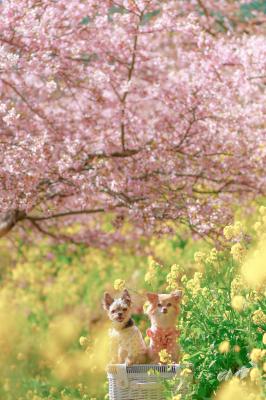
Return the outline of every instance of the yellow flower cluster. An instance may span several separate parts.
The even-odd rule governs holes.
[[[201,251],[197,251],[196,253],[195,251],[194,258],[195,262],[198,264],[199,264],[203,263],[206,257],[206,253],[205,253]]]
[[[263,350],[258,348],[254,348],[251,352],[250,354],[250,358],[253,362],[258,364],[259,362],[263,361],[263,360],[266,356],[266,350]]]
[[[231,285],[231,298],[232,298],[237,295],[241,293],[245,287],[242,277],[240,275],[236,275],[236,277],[232,280]]]
[[[155,283],[157,276],[157,269],[159,266],[159,264],[154,260],[150,257],[148,259],[148,271],[145,275],[144,279],[147,283],[151,284]]]
[[[266,230],[266,208],[265,206],[261,206],[259,209],[260,218],[259,219],[254,225],[253,227],[257,235],[261,238],[264,236],[265,236]]]
[[[82,336],[79,338],[79,340],[80,346],[83,347],[88,346],[89,342],[89,341],[86,337]]]
[[[113,285],[115,290],[118,291],[122,291],[125,287],[125,280],[119,279],[117,279],[115,280]]]
[[[240,244],[242,243],[235,243],[231,248],[231,253],[233,257],[234,260],[238,262],[242,262],[244,258],[246,252],[245,248]]]
[[[181,371],[180,375],[183,377],[186,377],[192,374],[192,370],[189,368],[185,368]]]
[[[252,368],[250,371],[250,378],[252,382],[257,383],[258,383],[261,378],[261,373],[259,369],[257,368]]]
[[[235,345],[233,348],[233,350],[235,353],[239,353],[241,349],[239,345]]]
[[[172,400],[181,400],[182,399],[181,394],[177,394],[179,395],[175,395],[173,398],[172,396]]]
[[[185,353],[182,357],[182,362],[187,362],[189,360],[190,356],[190,355],[186,353],[186,355]]]
[[[171,364],[172,361],[171,356],[167,351],[166,349],[162,349],[159,353],[159,358],[161,363],[166,364]]]
[[[169,273],[167,274],[166,279],[168,285],[167,289],[173,290],[178,289],[179,285],[178,283],[178,279],[180,275],[180,266],[176,264],[175,264],[171,266],[171,269]]]
[[[247,399],[248,400],[266,400],[261,396],[259,395],[261,394],[253,393],[249,393]]]
[[[262,341],[265,346],[266,344],[266,333],[264,333]]]
[[[217,396],[217,400],[239,400],[237,399],[246,400],[263,400],[264,398],[253,385],[248,385],[247,382],[236,377],[233,377],[231,380],[222,385],[218,392]],[[251,380],[256,378],[259,375],[257,371],[252,372],[252,370],[250,374],[251,376]],[[253,380],[253,382],[257,383],[257,381]]]
[[[194,328],[197,317],[200,323],[204,313],[216,322],[222,324],[223,318],[227,318],[233,329],[244,327],[237,343],[241,344],[241,348],[232,340],[224,340],[229,336],[222,336],[217,339],[217,344],[212,356],[216,358],[218,349],[228,360],[235,357],[239,358],[248,355],[245,344],[251,336],[254,348],[249,348],[249,358],[254,364],[249,374],[245,388],[247,393],[242,396],[243,383],[239,391],[230,391],[235,395],[227,398],[246,400],[259,400],[258,395],[249,392],[249,382],[260,383],[266,370],[265,350],[266,340],[265,326],[266,322],[266,313],[264,306],[263,290],[248,285],[246,275],[237,275],[249,259],[249,254],[240,269],[234,262],[231,271],[226,258],[229,252],[220,253],[214,248],[208,252],[204,246],[202,251],[194,252],[194,259],[197,265],[207,265],[206,271],[193,273],[189,267],[184,271],[183,267],[191,256],[191,252],[183,256],[182,251],[178,255],[180,265],[175,264],[176,253],[167,259],[162,250],[160,256],[154,251],[155,257],[162,258],[170,268],[166,271],[150,257],[147,270],[145,260],[126,257],[120,259],[115,250],[111,261],[109,255],[104,257],[95,252],[88,254],[85,262],[73,257],[74,262],[64,269],[55,257],[56,263],[52,258],[42,264],[40,254],[32,254],[32,259],[28,264],[21,261],[8,273],[5,286],[0,290],[0,315],[1,313],[1,299],[6,297],[9,303],[13,296],[16,307],[21,300],[23,309],[28,309],[38,319],[47,312],[48,327],[46,335],[38,322],[21,324],[17,319],[6,330],[6,315],[1,323],[0,346],[3,351],[0,360],[0,369],[4,370],[6,363],[11,371],[13,367],[20,369],[30,361],[31,353],[28,349],[28,338],[32,329],[34,337],[33,344],[38,343],[33,351],[40,366],[40,372],[43,367],[52,369],[56,380],[68,383],[75,379],[77,369],[82,374],[91,375],[89,385],[96,380],[94,374],[106,365],[107,359],[108,338],[103,337],[103,326],[96,327],[93,322],[98,315],[100,306],[95,308],[95,302],[106,288],[110,288],[110,280],[114,289],[120,291],[124,288],[129,276],[136,280],[132,284],[139,292],[143,290],[142,276],[146,273],[145,281],[154,284],[154,291],[164,291],[167,284],[169,289],[176,290],[179,284],[183,284],[185,295],[181,302],[186,305],[180,319],[180,329],[184,328],[190,332],[191,339],[197,343],[201,340],[200,330]],[[242,252],[237,248],[239,240],[244,249],[245,242],[240,225],[229,229],[233,238],[232,256]],[[0,387],[8,392],[6,398],[12,398],[14,387],[11,373],[11,379],[0,378]],[[17,400],[42,400],[44,395],[32,391],[27,398],[24,389],[18,395]],[[181,376],[192,375],[187,359],[194,360],[193,356],[185,354],[182,361],[185,365]],[[73,397],[67,390],[63,391],[61,383],[56,390],[56,397],[67,400]],[[171,363],[171,357],[164,349],[160,354],[160,362],[166,364]],[[221,273],[230,269],[228,282],[218,281]],[[184,396],[176,392],[168,393],[169,399],[180,400]],[[93,400],[92,396],[103,399],[103,395],[98,396],[98,392],[94,390],[83,397]],[[209,265],[215,265],[219,260],[219,274],[212,274],[213,270]],[[247,305],[251,311],[236,316],[232,309],[241,313]],[[82,347],[72,352],[72,343],[79,342]],[[250,275],[254,275],[254,258],[250,262]],[[90,326],[89,339],[85,338],[88,324]],[[204,358],[204,354],[198,345],[199,357]],[[261,266],[265,267],[264,259],[260,254]],[[145,331],[147,321],[142,320],[144,326],[141,330]],[[39,264],[33,263],[36,257],[41,260]],[[97,268],[100,274],[89,273]],[[69,310],[73,310],[73,316],[69,319]],[[2,336],[6,340],[7,346],[1,342]],[[183,348],[192,354],[190,346]],[[231,291],[229,298],[230,281],[232,274]],[[26,337],[25,342],[19,340],[22,336]],[[10,354],[5,355],[5,351],[10,348]],[[54,398],[51,387],[49,396]],[[206,318],[206,330],[209,323]],[[6,362],[10,357],[10,365]],[[116,277],[123,277],[126,281]],[[34,331],[39,328],[39,333]],[[89,317],[87,322],[85,315]]]
[[[252,315],[252,320],[254,324],[259,326],[261,325],[265,325],[266,323],[266,315],[263,311],[259,309],[259,310],[254,311],[254,313]]]
[[[225,340],[219,344],[218,349],[221,354],[228,353],[230,350],[230,345],[229,341]]]
[[[206,262],[210,264],[214,265],[218,259],[218,252],[216,248],[212,248],[206,259]]]
[[[266,216],[266,207],[265,206],[261,206],[259,209],[259,212],[261,216]]]
[[[232,308],[237,311],[240,312],[244,310],[246,303],[245,299],[244,297],[240,295],[237,295],[233,297],[231,301]]]
[[[224,228],[223,233],[226,239],[229,240],[237,238],[244,232],[244,228],[243,224],[239,221],[238,221],[233,225],[229,225]]]
[[[188,280],[186,284],[186,288],[191,291],[192,297],[195,297],[201,290],[201,283],[202,273],[200,272],[195,272],[193,279]]]
[[[261,293],[255,290],[250,290],[246,295],[246,299],[250,301],[251,302],[258,302],[261,298],[262,297]]]
[[[256,289],[260,288],[261,289],[265,288],[266,280],[266,270],[265,266],[266,252],[266,238],[259,241],[255,249],[250,252],[241,268],[241,271],[246,282],[252,287]]]
[[[229,226],[225,226],[223,230],[223,233],[226,239],[229,240],[233,238],[234,236],[234,229],[232,225],[227,225]]]

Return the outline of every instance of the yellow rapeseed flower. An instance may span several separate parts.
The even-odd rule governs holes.
[[[231,225],[227,225],[229,226],[225,226],[223,230],[223,233],[226,239],[229,240],[233,238],[234,236],[234,227]]]
[[[186,288],[191,291],[192,296],[195,297],[201,290],[201,282],[200,282],[202,277],[202,273],[198,272],[195,272],[193,279],[188,280],[187,285],[186,283]]]
[[[225,227],[223,231],[224,235],[227,240],[231,240],[231,239],[239,237],[243,232],[244,231],[244,227],[242,223],[239,221],[237,221],[233,224],[235,225],[229,225]]]
[[[262,325],[266,324],[266,315],[263,311],[259,309],[259,310],[254,311],[254,313],[252,315],[252,320],[254,324],[259,326]]]
[[[245,306],[245,299],[244,297],[240,295],[237,295],[232,298],[231,303],[233,309],[239,312],[243,311],[243,310]]]
[[[125,280],[119,279],[117,279],[115,280],[113,285],[115,290],[120,291],[122,291],[125,287]]]
[[[263,227],[261,222],[259,221],[257,221],[254,225],[253,227],[257,234],[259,234],[261,231],[262,227]]]
[[[24,354],[20,352],[20,353],[17,354],[17,360],[20,361],[24,361],[26,358],[25,354]]]
[[[266,207],[265,206],[261,206],[259,209],[259,214],[260,212],[261,216],[265,216],[266,214]]]
[[[6,392],[10,391],[11,385],[10,384],[10,380],[9,379],[5,379],[5,382],[3,386],[4,391]]]
[[[149,271],[145,274],[144,281],[146,282],[150,284],[151,284],[155,276],[151,271]]]
[[[174,274],[178,275],[180,270],[180,266],[176,264],[173,264],[171,267],[171,273]]]
[[[239,262],[243,261],[245,253],[245,248],[239,243],[235,243],[231,248],[231,253],[235,261]]]
[[[172,400],[181,400],[182,399],[181,394],[177,394],[179,395],[175,395],[173,398],[172,396]]]
[[[227,382],[219,388],[217,396],[217,400],[237,400],[239,399],[244,400],[248,400],[246,393],[246,389],[242,384],[238,378],[237,380],[234,376],[229,382]]]
[[[180,266],[176,264],[175,264],[171,266],[171,269],[169,273],[167,274],[166,279],[166,280],[168,284],[168,289],[173,290],[177,289],[179,287],[178,280],[180,272]]]
[[[148,272],[145,274],[144,281],[150,284],[154,283],[155,280],[156,282],[157,271],[157,267],[159,266],[153,259],[149,257],[148,260],[148,264],[149,264],[148,268]]]
[[[261,373],[259,369],[257,368],[252,368],[250,371],[250,377],[251,381],[257,383],[260,379],[261,377]]]
[[[266,270],[265,266],[266,252],[266,238],[263,238],[258,244],[255,250],[250,253],[242,266],[241,271],[244,278],[247,283],[252,287],[256,289],[265,285],[266,281]]]
[[[170,364],[172,362],[171,357],[171,355],[166,351],[168,350],[164,349],[159,352],[159,354],[160,362],[164,364]]]
[[[79,338],[79,342],[82,347],[89,345],[88,344],[88,339],[86,337],[82,336]]]
[[[264,333],[263,336],[262,341],[265,346],[266,344],[266,333]]]
[[[226,353],[228,353],[230,350],[230,343],[226,340],[222,342],[221,342],[218,347],[219,352],[223,354]]]
[[[182,357],[182,361],[184,362],[188,360],[190,357],[190,355],[188,354],[184,354]]]
[[[236,275],[234,279],[232,280],[231,285],[231,298],[232,298],[236,295],[240,294],[240,293],[245,287],[245,285],[241,276],[240,275]]]
[[[206,254],[204,252],[200,251],[196,252],[194,254],[194,259],[196,263],[201,264],[204,260],[206,256]]]
[[[191,374],[192,374],[192,370],[188,368],[185,368],[182,370],[180,375],[185,377]]]
[[[250,359],[255,363],[259,363],[262,359],[264,355],[264,351],[263,350],[258,348],[255,348],[251,351],[250,355]]]

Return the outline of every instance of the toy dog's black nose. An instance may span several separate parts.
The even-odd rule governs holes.
[[[121,313],[120,311],[118,314],[119,317],[122,317],[123,315],[122,311]]]
[[[168,311],[166,307],[163,307],[162,311],[163,313],[167,313],[167,311]]]

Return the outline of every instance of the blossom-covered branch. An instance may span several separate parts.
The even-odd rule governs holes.
[[[202,2],[142,0],[129,1],[125,0],[38,2],[31,0],[1,2],[0,27],[0,185],[1,235],[7,234],[14,226],[35,223],[36,230],[43,233],[63,230],[75,222],[81,223],[80,239],[89,244],[123,240],[122,226],[129,222],[134,236],[149,235],[155,232],[167,232],[171,229],[168,221],[184,222],[202,235],[208,235],[226,223],[230,215],[230,208],[224,206],[265,192],[265,101],[266,51],[262,13],[253,14],[251,21],[243,13],[243,4],[238,2],[209,0]],[[108,236],[100,226],[108,213],[115,231]]]

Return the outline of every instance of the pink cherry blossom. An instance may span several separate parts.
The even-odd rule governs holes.
[[[14,226],[31,226],[40,232],[56,238],[66,225],[81,221],[83,229],[72,241],[102,246],[117,241],[126,241],[121,228],[126,221],[131,222],[134,237],[169,231],[169,220],[188,226],[200,235],[212,235],[230,216],[231,206],[266,192],[265,163],[266,159],[265,130],[266,104],[265,100],[266,54],[264,15],[258,13],[250,20],[243,21],[239,12],[240,3],[223,0],[194,1],[118,0],[85,1],[81,0],[44,1],[22,0],[6,0],[0,4],[0,183],[1,236],[5,234]],[[109,234],[102,230],[102,215],[112,213],[114,232]]]

